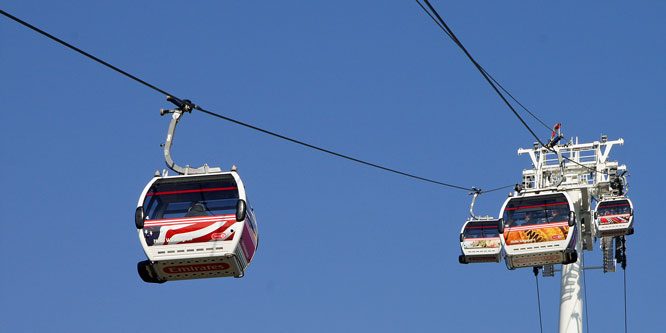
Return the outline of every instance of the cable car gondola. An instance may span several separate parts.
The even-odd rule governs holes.
[[[461,264],[490,262],[500,262],[501,258],[501,247],[499,234],[497,228],[498,220],[490,218],[484,219],[476,219],[468,219],[462,227],[460,235],[460,245],[463,254],[458,257]]]
[[[175,164],[171,158],[170,153],[175,127],[183,113],[191,109],[192,105],[187,101],[183,101],[167,98],[179,107],[175,110],[162,110],[162,114],[173,113],[164,149],[164,155],[169,168],[181,175],[168,176],[166,170],[161,176],[158,172],[155,177],[148,182],[141,194],[135,213],[135,223],[140,241],[148,260],[137,263],[138,273],[145,282],[160,283],[168,281],[231,276],[241,278],[253,258],[258,244],[258,230],[253,210],[250,206],[243,183],[234,166],[230,172],[223,172],[218,168],[212,168],[205,165],[199,168],[181,167]]]
[[[634,214],[632,201],[625,197],[611,197],[598,202],[594,213],[596,228],[600,237],[608,237],[625,235],[629,235],[633,234],[633,218]]]
[[[523,196],[511,197],[506,200],[501,209],[498,227],[502,246],[506,255],[505,261],[509,269],[525,267],[534,267],[557,264],[569,264],[577,261],[577,254],[575,250],[576,237],[575,214],[574,207],[566,192],[556,192],[547,194],[527,194]]]
[[[139,272],[144,281],[151,282],[229,276],[242,277],[245,269],[254,256],[258,242],[256,220],[247,199],[242,181],[236,171],[222,173],[187,176],[155,177],[146,186],[140,198],[135,217],[141,243],[149,261],[139,263]]]

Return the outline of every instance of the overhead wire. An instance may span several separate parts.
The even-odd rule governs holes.
[[[256,130],[269,135],[313,149],[362,164],[390,172],[428,182],[440,185],[463,190],[471,190],[471,189],[434,180],[418,176],[379,165],[365,161],[342,154],[316,146],[269,131],[225,116],[206,110],[195,104],[194,109],[215,117],[226,120],[239,125]]]
[[[489,190],[479,190],[479,193],[488,193],[504,189],[508,188],[515,187],[515,184],[511,184],[511,185],[504,186],[496,188]]]
[[[464,53],[490,85],[493,89],[506,105],[536,140],[539,144],[555,154],[556,152],[552,147],[548,147],[535,133],[532,129],[517,112],[500,91],[500,89],[504,92],[527,112],[549,130],[551,130],[551,128],[529,110],[512,95],[489,73],[474,59],[461,42],[455,35],[428,0],[423,0],[430,10],[426,9],[421,3],[420,0],[415,0],[426,13]],[[594,173],[601,173],[607,175],[609,174],[587,166],[586,166],[567,157],[563,156],[563,158],[571,162],[589,170]]]
[[[621,242],[621,266],[623,270],[623,281],[624,303],[624,323],[625,333],[626,333],[628,328],[627,317],[627,297],[626,268],[627,264],[626,253],[626,240],[625,236],[621,236],[620,240]],[[616,238],[616,242],[618,241]]]
[[[490,85],[497,94],[524,126],[541,145],[544,146],[544,144],[531,128],[508,101],[504,95],[500,91],[490,78],[486,71],[483,68],[472,56],[441,17],[428,0],[423,0],[428,7],[433,15],[428,14],[434,21],[436,16],[436,22],[438,25],[464,53]],[[415,1],[428,13],[430,13],[420,4],[419,0]]]
[[[622,269],[622,271],[624,274],[624,333],[627,333],[627,271],[626,269]]]
[[[533,113],[525,106],[519,101],[506,89],[489,73],[483,68],[482,67],[483,70],[499,88],[503,91],[515,102],[524,110],[529,114],[536,120],[545,128],[549,131],[553,129],[550,127],[543,121]]]
[[[506,89],[486,70],[481,65],[481,70],[505,93],[524,110],[548,130],[552,130],[553,129],[546,124],[526,107],[521,103]],[[424,11],[440,28],[446,35],[456,42],[457,38],[442,25],[423,5],[419,0],[416,0],[417,3]]]
[[[538,279],[538,267],[533,267],[533,271],[535,278],[537,295],[538,305],[538,311],[539,317],[540,329],[541,333],[543,332],[542,317],[540,301],[540,295]]]
[[[193,108],[201,112],[269,135],[294,143],[316,150],[371,167],[423,181],[443,186],[468,191],[473,191],[473,189],[427,178],[404,172],[352,157],[326,149],[298,140],[234,119],[209,111],[197,105],[192,104]],[[64,46],[97,62],[133,80],[158,92],[168,97],[175,97],[175,95],[170,93],[131,74],[91,54],[60,39],[33,25],[10,14],[3,10],[0,10],[1,14]],[[513,184],[486,191],[481,192],[486,193],[491,192],[512,186]]]
[[[125,71],[78,48],[26,22],[10,14],[3,10],[0,10],[0,14],[1,14],[33,30],[47,37],[60,44],[77,52],[122,74],[148,87],[165,95],[170,96],[175,96],[167,92]]]

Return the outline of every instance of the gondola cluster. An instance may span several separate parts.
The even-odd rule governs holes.
[[[172,160],[170,152],[177,124],[183,115],[196,107],[190,101],[167,97],[178,108],[171,110],[162,110],[160,115],[173,114],[163,149],[166,165],[178,175],[169,176],[167,171],[157,172],[142,191],[135,213],[135,222],[140,242],[148,260],[139,262],[137,268],[140,276],[145,282],[160,283],[168,281],[230,276],[243,277],[246,269],[254,257],[258,244],[257,220],[249,203],[243,183],[235,167],[227,172],[205,165],[199,168],[180,167]],[[550,266],[557,264],[565,265],[577,262],[579,254],[576,247],[582,227],[593,228],[595,237],[604,239],[605,247],[611,239],[624,245],[624,236],[633,234],[633,206],[624,189],[624,173],[610,181],[610,190],[597,201],[596,211],[582,212],[579,202],[575,204],[566,190],[558,189],[565,178],[561,154],[557,151],[560,170],[559,182],[548,188],[526,190],[520,186],[504,201],[497,218],[475,216],[473,212],[474,201],[482,191],[476,189],[470,210],[471,218],[464,223],[459,238],[462,254],[458,257],[461,264],[493,262],[500,262],[503,256],[508,269]],[[583,221],[587,215],[593,216],[594,224]],[[538,159],[533,155],[533,165]],[[527,178],[535,180],[530,174]]]
[[[575,246],[579,231],[580,221],[573,203],[568,194],[563,191],[552,190],[535,192],[519,192],[506,199],[500,210],[499,219],[475,217],[467,220],[464,224],[460,234],[460,244],[462,252],[458,261],[463,264],[489,262],[499,262],[501,257],[504,257],[507,267],[511,269],[526,267],[538,267],[557,264],[570,264],[577,261],[578,255]],[[593,213],[597,238],[614,237],[633,234],[633,204],[627,196],[613,196],[600,200],[597,204],[596,209]]]

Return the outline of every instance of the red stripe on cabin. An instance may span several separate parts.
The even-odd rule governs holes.
[[[623,206],[629,206],[629,204],[627,203],[623,204],[611,205],[604,205],[598,208],[616,207]]]
[[[169,240],[174,236],[180,234],[196,231],[200,230],[214,224],[219,222],[208,222],[208,225],[201,226],[201,224],[183,227],[183,228],[167,230],[165,237],[164,245],[169,245],[167,240]],[[222,232],[228,228],[236,222],[229,221],[224,224],[220,227],[213,231],[197,238],[185,241],[177,242],[174,244],[183,244],[197,242],[202,242],[211,240],[211,233]]]
[[[568,203],[567,202],[564,202],[560,203],[547,204],[539,205],[525,206],[509,208],[505,208],[505,210],[513,210],[527,208],[543,207],[547,206],[560,205],[568,205]]]
[[[532,230],[539,229],[554,228],[568,226],[568,222],[554,222],[556,223],[534,224],[530,225],[520,226],[509,227],[505,228],[505,232],[515,231]]]
[[[235,214],[228,214],[226,215],[220,215],[201,217],[184,218],[168,219],[162,219],[146,220],[144,226],[149,227],[161,226],[181,224],[187,224],[207,222],[216,222],[231,221],[235,221]]]
[[[185,193],[207,192],[213,191],[216,191],[233,190],[238,188],[236,187],[228,187],[224,188],[220,188],[202,189],[187,190],[175,191],[162,192],[150,193],[146,194],[147,196],[158,195],[178,194]]]
[[[218,233],[226,231],[230,226],[230,224],[226,224],[212,232],[194,239],[178,243],[178,244],[182,244],[197,243],[201,242],[216,241],[212,237],[213,232],[214,233]],[[235,231],[228,236],[220,241],[228,241],[233,240],[233,239],[235,235]]]

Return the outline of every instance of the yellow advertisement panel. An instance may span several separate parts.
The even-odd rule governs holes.
[[[504,236],[507,245],[516,245],[554,241],[561,241],[566,239],[570,228],[566,222],[560,223],[553,223],[537,225],[510,227],[505,229]]]

